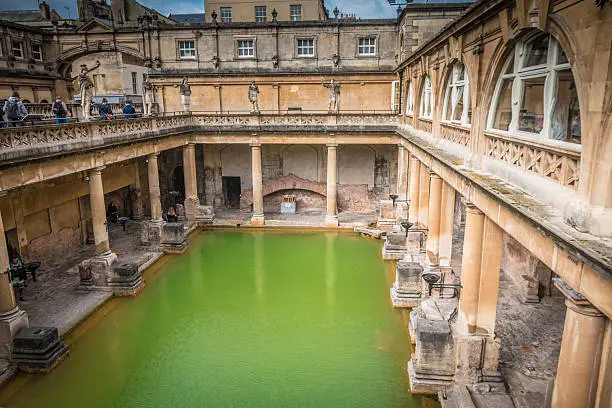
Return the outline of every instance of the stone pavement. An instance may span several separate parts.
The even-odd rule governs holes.
[[[324,227],[326,211],[310,211],[308,212],[299,212],[295,214],[282,214],[279,212],[265,212],[265,221],[267,226],[293,226],[316,227]],[[215,225],[234,225],[238,223],[245,224],[249,224],[252,213],[234,209],[215,209]],[[338,216],[340,227],[352,228],[356,226],[364,226],[376,222],[378,218],[378,212],[356,213],[340,212]]]

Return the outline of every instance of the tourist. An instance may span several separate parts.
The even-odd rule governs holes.
[[[17,254],[13,254],[9,263],[10,273],[9,277],[12,283],[14,289],[16,289],[18,293],[19,300],[24,301],[23,294],[24,287],[26,286],[26,273],[21,260]]]
[[[113,114],[112,109],[106,98],[103,98],[101,103],[99,107],[99,113],[101,117],[102,120],[112,120],[113,118]]]
[[[90,113],[90,117],[93,116],[94,110],[96,106],[96,105],[93,99],[91,99],[89,109]]]
[[[118,223],[118,209],[114,202],[115,201],[111,201],[108,206],[107,209],[107,216],[110,221],[114,223]]]
[[[23,119],[27,116],[28,112],[24,104],[20,100],[20,96],[18,92],[14,92],[10,98],[5,102],[3,109],[3,113],[6,117],[6,120],[9,126],[20,126]]]
[[[169,207],[167,214],[167,221],[170,222],[177,222],[178,220],[178,218],[174,207]]]
[[[134,107],[131,105],[131,101],[127,100],[124,107],[122,111],[125,119],[133,119],[135,116],[136,111]]]
[[[59,96],[56,96],[55,102],[53,103],[52,107],[52,111],[55,116],[56,120],[56,124],[62,124],[67,123],[67,121],[66,117],[68,112],[66,104],[63,102]]]

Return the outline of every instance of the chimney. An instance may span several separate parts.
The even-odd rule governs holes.
[[[44,20],[50,20],[51,17],[50,8],[49,6],[44,0],[39,6],[41,14],[41,18]]]

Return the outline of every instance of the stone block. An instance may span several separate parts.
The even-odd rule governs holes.
[[[393,307],[416,307],[421,297],[422,289],[422,284],[421,279],[423,268],[418,262],[414,262],[401,260],[396,263],[396,279],[391,291],[391,296]]]
[[[280,205],[280,210],[281,214],[295,214],[296,212],[296,202],[281,202]]]
[[[408,203],[404,201],[400,202],[396,202],[395,213],[395,219],[399,222],[408,220]]]
[[[185,224],[181,222],[176,223],[164,223],[162,231],[162,238],[160,248],[166,253],[182,253],[186,250],[188,243],[186,239]]]
[[[501,376],[498,370],[498,366],[500,349],[500,342],[498,338],[494,338],[490,336],[468,335],[455,336],[457,354],[455,382],[460,383],[496,382],[501,381]]]
[[[195,221],[200,224],[212,224],[214,220],[215,216],[213,206],[208,206],[198,205],[195,210]]]
[[[109,281],[113,273],[113,264],[116,262],[117,258],[116,254],[109,252],[108,254],[100,255],[83,261],[79,264],[80,286],[81,289],[89,289],[105,288],[109,287]]]
[[[28,327],[29,323],[28,317],[25,311],[17,307],[16,306],[13,310],[0,314],[0,359],[9,360],[11,356],[13,339],[20,330]]]
[[[68,346],[60,341],[58,329],[54,327],[31,327],[20,330],[13,340],[13,352],[11,360],[15,364],[22,370],[29,372],[47,372],[53,369],[68,353]]]
[[[144,281],[139,270],[139,265],[135,263],[130,263],[122,264],[116,263],[113,268],[113,273],[109,280],[109,286],[117,296],[132,296],[138,294],[144,287]]]
[[[382,255],[384,260],[399,260],[403,258],[406,253],[406,238],[404,232],[395,231],[391,231],[387,233],[386,238],[382,251]]]
[[[393,200],[380,200],[379,218],[377,224],[377,228],[383,229],[390,230],[396,222],[395,213],[395,209],[393,205]]]
[[[158,246],[161,242],[164,221],[145,221],[141,223],[141,244],[144,246]]]

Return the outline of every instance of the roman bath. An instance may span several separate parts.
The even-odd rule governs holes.
[[[166,16],[132,1],[78,0],[79,19],[65,19],[43,2],[39,10],[15,12],[0,10],[0,98],[6,99],[0,137],[0,227],[0,353],[0,407],[304,406],[494,408],[612,408],[612,3],[605,0],[481,0],[474,3],[401,3],[396,19],[372,19],[326,10],[324,1],[280,2],[215,1],[203,15]]]

